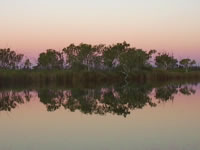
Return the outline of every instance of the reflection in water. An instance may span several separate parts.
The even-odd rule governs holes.
[[[26,90],[22,91],[24,92],[8,91],[1,91],[0,94],[0,111],[12,111],[10,110],[16,108],[17,104],[23,104],[26,100],[27,102],[30,101],[31,97],[30,91]]]
[[[179,93],[181,94],[188,95],[195,94],[195,90],[193,89],[191,85],[184,85],[170,84],[160,87],[155,88],[151,86],[147,85],[141,85],[138,84],[124,87],[105,87],[93,89],[83,89],[79,88],[67,89],[53,89],[45,88],[34,91],[30,90],[16,91],[12,90],[8,91],[9,90],[0,91],[0,111],[10,111],[15,108],[19,105],[30,101],[34,94],[32,93],[36,92],[37,93],[41,103],[45,105],[48,111],[54,111],[62,107],[68,109],[72,112],[78,110],[85,114],[98,114],[103,115],[107,113],[117,114],[118,115],[122,115],[125,117],[129,114],[131,110],[140,109],[147,105],[154,107],[156,106],[156,103],[165,102],[171,100],[173,100],[175,95]],[[155,102],[152,101],[152,93],[154,93],[153,96],[159,101]]]

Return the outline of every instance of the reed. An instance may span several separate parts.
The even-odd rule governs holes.
[[[1,70],[0,73],[0,85],[13,84],[19,85],[34,84],[40,85],[47,84],[57,84],[62,85],[68,84],[72,85],[85,84],[91,84],[96,85],[94,84],[111,83],[115,83],[124,82],[124,76],[123,74],[119,72],[97,71],[81,71],[61,70]],[[200,71],[187,72],[173,71],[151,70],[153,71],[143,71],[135,73],[129,73],[127,81],[130,82],[140,82],[157,81],[188,80],[192,81],[193,80],[200,80]]]

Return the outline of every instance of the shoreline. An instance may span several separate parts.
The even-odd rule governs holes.
[[[80,71],[60,70],[0,70],[0,85],[11,84],[18,84],[22,85],[31,84],[54,84],[63,85],[90,84],[111,84],[116,84],[125,82],[125,75],[120,72],[95,71]],[[200,81],[200,71],[183,72],[177,71],[168,71],[158,70],[154,70],[152,71],[143,71],[135,73],[130,73],[127,78],[126,83],[137,82],[155,82],[176,81]]]

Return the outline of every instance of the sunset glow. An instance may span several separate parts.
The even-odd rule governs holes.
[[[71,43],[75,43],[77,44],[82,42],[86,43],[97,44],[101,43],[106,44],[112,44],[118,42],[126,41],[133,46],[147,50],[152,49],[156,49],[160,51],[167,51],[174,54],[179,59],[185,57],[190,57],[196,59],[199,63],[200,55],[200,8],[199,10],[200,0],[168,0],[152,0],[148,1],[144,0],[92,0],[56,0],[0,0],[0,17],[1,21],[0,30],[0,47],[5,48],[9,47],[30,57],[37,57],[40,52],[50,48],[60,50]]]

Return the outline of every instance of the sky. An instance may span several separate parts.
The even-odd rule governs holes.
[[[29,57],[37,57],[39,53],[50,48],[60,50],[72,43],[78,44],[82,42],[84,43],[97,44],[111,44],[126,41],[134,47],[141,48],[145,50],[155,49],[161,52],[168,52],[174,55],[179,59],[186,57],[189,57],[200,61],[200,0],[0,0],[0,48],[10,48],[18,52],[23,53]]]

